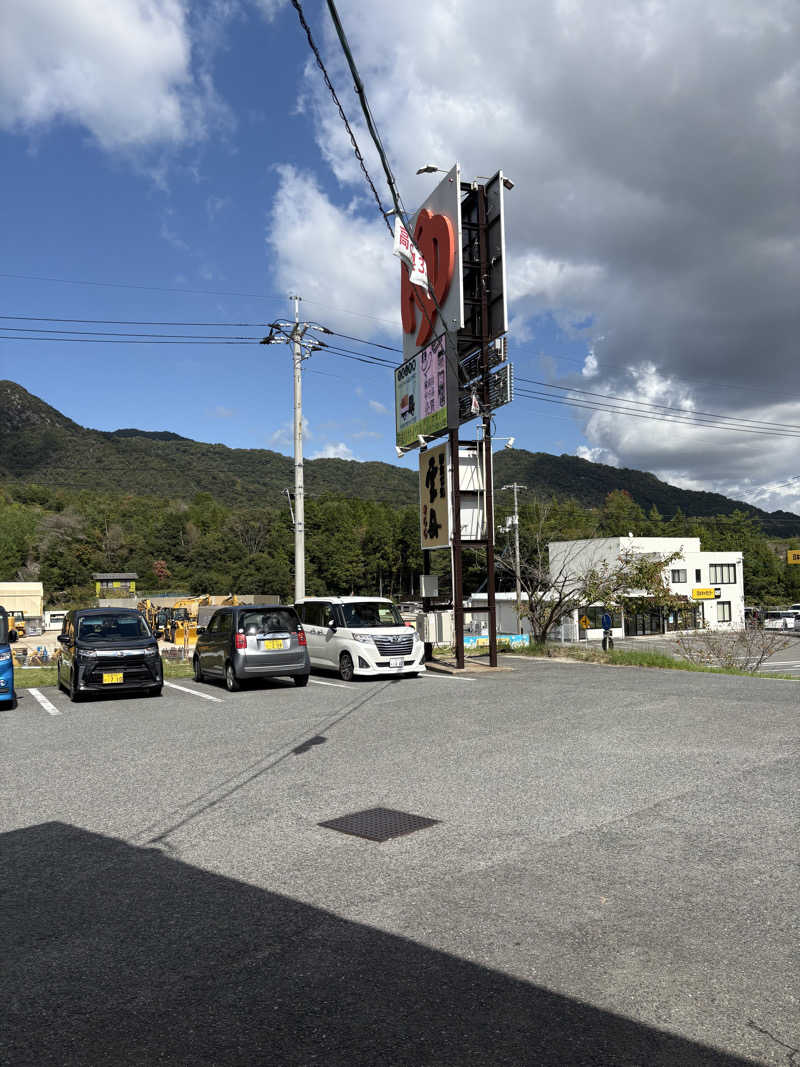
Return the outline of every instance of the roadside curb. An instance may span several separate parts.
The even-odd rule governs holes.
[[[483,674],[514,670],[514,668],[506,666],[491,667],[488,663],[482,663],[476,658],[466,657],[464,669],[459,669],[454,660],[438,660],[426,662],[426,671],[450,675],[463,675],[468,673]]]

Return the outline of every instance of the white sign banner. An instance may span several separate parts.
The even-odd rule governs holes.
[[[409,234],[399,218],[395,216],[395,224],[393,253],[400,258],[408,266],[410,283],[419,286],[428,294],[429,288],[427,266],[423,257],[413,243]]]

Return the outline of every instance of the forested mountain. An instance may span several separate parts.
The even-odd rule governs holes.
[[[0,482],[21,482],[62,489],[149,494],[156,485],[160,497],[189,501],[198,493],[209,492],[214,499],[231,506],[280,505],[283,490],[293,485],[293,462],[290,457],[264,449],[237,449],[192,440],[168,431],[142,431],[131,428],[105,432],[84,428],[11,381],[0,381]],[[696,517],[730,515],[737,509],[757,519],[765,533],[781,538],[800,534],[800,516],[785,512],[768,513],[719,494],[678,489],[645,472],[593,463],[573,456],[501,449],[495,456],[495,483],[497,487],[516,481],[541,496],[568,497],[589,508],[600,508],[611,491],[623,490],[647,513],[654,507],[667,520],[677,512]],[[417,500],[417,472],[385,463],[319,459],[304,462],[305,488],[309,498],[333,496],[413,506]]]
[[[265,450],[238,450],[196,442],[170,432],[141,432],[131,428],[107,433],[84,428],[11,382],[0,383],[0,581],[42,579],[48,606],[91,602],[93,571],[136,571],[142,592],[270,592],[289,599],[293,590],[293,533],[284,488],[293,484],[293,463],[288,457]],[[627,534],[700,537],[704,549],[743,550],[746,597],[757,604],[800,601],[800,567],[785,566],[785,546],[800,547],[800,517],[765,515],[714,494],[683,492],[643,472],[620,470],[571,457],[500,450],[496,468],[496,520],[501,524],[512,505],[512,494],[501,487],[515,480],[529,489],[520,496],[520,539],[522,559],[531,558],[547,540]],[[417,593],[421,568],[416,472],[386,464],[314,459],[306,464],[306,562],[308,595],[381,592],[401,598]],[[480,588],[485,580],[485,554],[470,548],[464,555],[465,593]],[[508,582],[511,574],[511,538],[501,533],[497,543],[498,575]],[[434,551],[432,564],[445,592],[449,583],[449,553]],[[769,542],[770,523],[779,542]]]

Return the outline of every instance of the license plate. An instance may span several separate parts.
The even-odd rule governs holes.
[[[123,683],[123,672],[116,672],[114,673],[103,673],[103,684]]]
[[[402,657],[390,657],[389,664],[390,668],[401,668],[405,665]]]
[[[276,639],[263,640],[263,649],[281,649],[285,646],[283,640]]]

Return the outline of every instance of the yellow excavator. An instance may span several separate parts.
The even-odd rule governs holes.
[[[182,598],[176,601],[171,608],[167,609],[167,615],[164,626],[164,639],[178,645],[195,643],[197,638],[197,627],[198,609],[211,603],[211,598],[207,593],[199,596]]]
[[[147,598],[138,602],[137,608],[144,616],[150,629],[155,637],[159,638],[164,636],[164,625],[166,617],[166,609],[162,608],[155,604]]]
[[[24,638],[27,634],[24,614],[21,610],[8,611],[8,639],[9,643],[14,643],[20,638]]]

